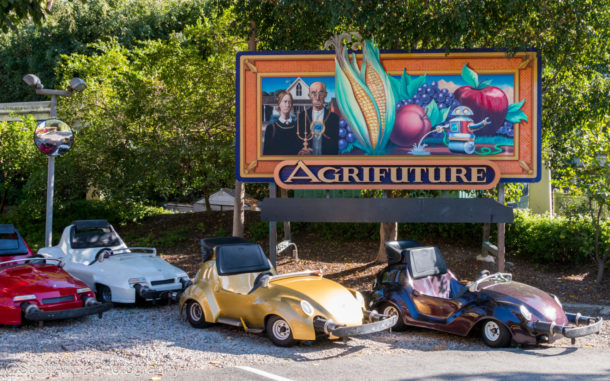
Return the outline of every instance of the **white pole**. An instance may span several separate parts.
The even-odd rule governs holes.
[[[52,246],[52,228],[53,206],[54,182],[54,165],[55,157],[51,155],[48,158],[48,170],[47,187],[46,210],[45,235],[45,246],[48,247]],[[57,96],[52,94],[51,99],[51,106],[50,115],[51,119],[56,119],[57,103]]]

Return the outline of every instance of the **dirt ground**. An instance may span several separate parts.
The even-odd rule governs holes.
[[[295,261],[289,249],[277,258],[277,268],[280,273],[310,269],[321,269],[325,276],[345,285],[365,292],[371,290],[374,277],[385,265],[375,263],[379,242],[373,239],[367,240],[340,242],[322,239],[311,233],[300,233],[292,235],[292,240],[297,244],[299,260]],[[198,239],[215,236],[229,236],[232,225],[232,212],[215,212],[210,215],[203,213],[196,213],[158,216],[147,219],[141,223],[118,227],[119,234],[132,246],[141,237],[149,237],[154,241],[174,243],[170,246],[157,248],[163,258],[186,271],[192,276],[197,272],[201,259]],[[605,274],[605,279],[600,285],[595,282],[596,267],[593,263],[578,267],[564,267],[542,266],[514,257],[508,250],[506,258],[510,263],[506,270],[512,273],[514,280],[534,286],[558,296],[562,302],[606,305],[610,305],[610,274]],[[497,271],[497,266],[492,263],[477,261],[475,257],[481,253],[480,237],[474,237],[466,244],[443,242],[436,239],[419,239],[422,243],[439,247],[450,270],[462,281],[474,280],[482,270]],[[260,221],[257,213],[247,213],[246,218],[246,236],[249,236],[248,226]],[[181,236],[171,241],[162,239],[172,232],[178,232]],[[264,249],[268,251],[268,241],[259,241]]]

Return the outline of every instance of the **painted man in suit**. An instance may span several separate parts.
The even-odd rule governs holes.
[[[312,103],[312,107],[300,113],[297,119],[297,134],[303,142],[303,148],[299,151],[298,155],[337,155],[339,151],[338,147],[339,135],[339,119],[338,115],[331,111],[329,107],[325,107],[325,99],[327,95],[326,87],[323,82],[313,82],[309,88],[309,97]]]

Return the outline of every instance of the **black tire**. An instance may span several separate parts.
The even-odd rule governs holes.
[[[491,347],[495,348],[506,347],[510,345],[511,339],[511,335],[507,327],[503,324],[497,321],[493,320],[486,320],[481,327],[481,337],[485,344]]]
[[[111,303],[112,301],[112,294],[110,288],[107,286],[99,284],[97,284],[96,287],[96,299],[101,302],[106,303]]]
[[[205,315],[203,310],[200,304],[193,300],[189,300],[186,305],[186,312],[187,318],[191,326],[195,328],[204,328],[210,325],[205,320]]]
[[[276,345],[282,347],[288,347],[293,346],[296,342],[293,337],[291,329],[287,322],[279,316],[275,315],[269,318],[266,325],[266,331],[267,335],[272,342]]]
[[[379,313],[392,316],[396,315],[398,317],[397,321],[395,325],[390,328],[394,331],[404,331],[407,327],[404,322],[403,316],[400,310],[394,305],[390,303],[385,303],[381,305]]]

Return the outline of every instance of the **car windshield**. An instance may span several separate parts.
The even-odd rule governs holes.
[[[17,233],[13,232],[14,233],[0,233],[0,256],[9,256],[28,253],[27,249]]]
[[[75,249],[98,248],[117,246],[121,244],[120,240],[117,235],[111,227],[104,228],[99,228],[73,229],[72,240],[72,248]]]

